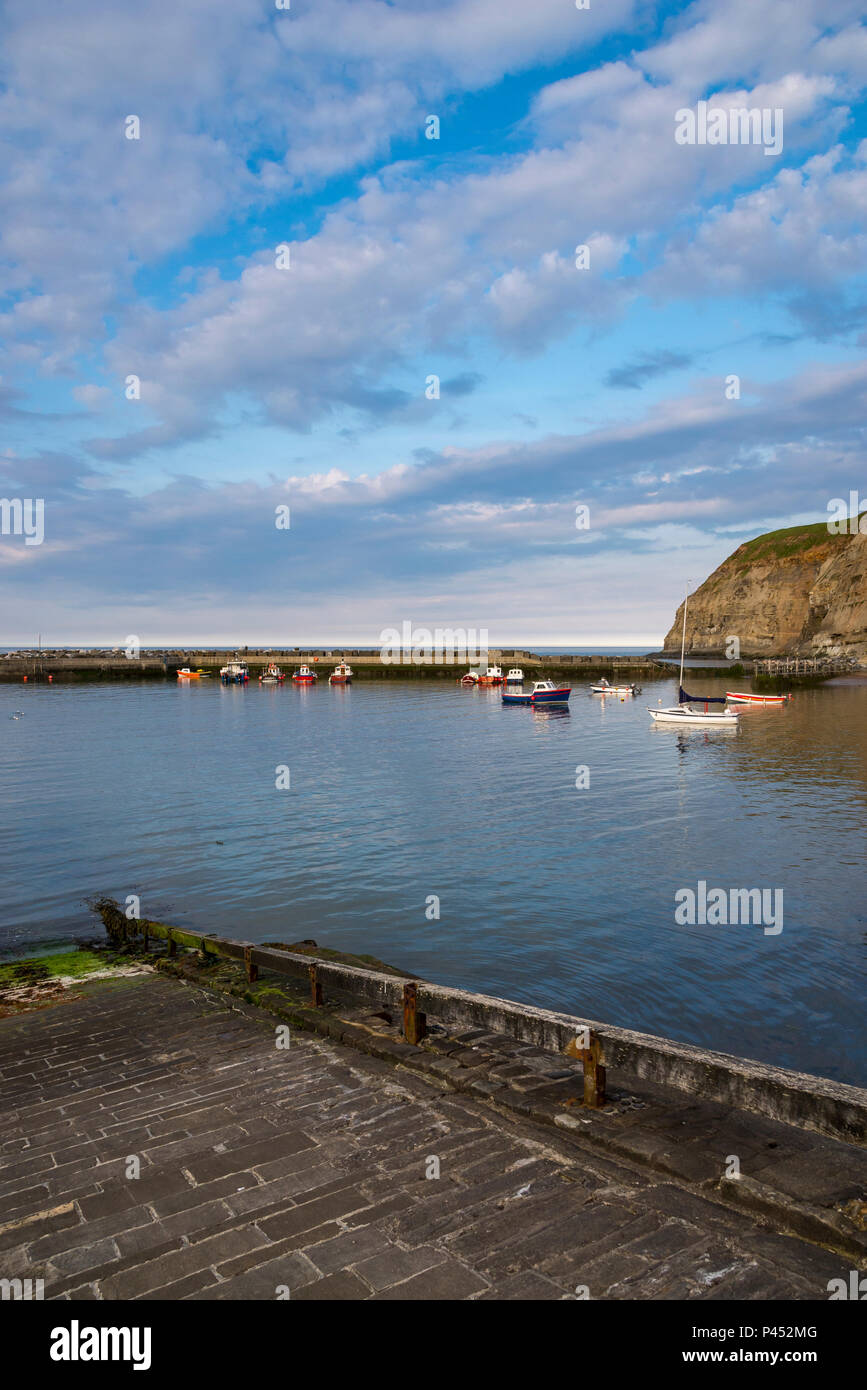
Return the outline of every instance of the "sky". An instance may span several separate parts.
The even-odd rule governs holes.
[[[695,587],[742,541],[767,529],[826,518],[830,499],[865,491],[867,239],[867,31],[862,0],[708,0],[660,5],[627,0],[311,0],[136,0],[76,0],[57,8],[6,0],[0,53],[0,127],[3,133],[0,257],[0,497],[44,502],[43,541],[5,521],[0,539],[0,645],[174,643],[377,646],[386,627],[466,628],[500,645],[660,645],[688,583]],[[728,116],[743,109],[765,112],[765,128]]]

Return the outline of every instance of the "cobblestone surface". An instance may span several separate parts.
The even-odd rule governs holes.
[[[157,975],[88,984],[54,1007],[0,1020],[0,1102],[3,1114],[0,1179],[0,1278],[44,1278],[46,1299],[567,1299],[826,1299],[828,1279],[847,1276],[852,1262],[785,1234],[694,1189],[708,1162],[698,1141],[690,1163],[688,1132],[679,1147],[660,1128],[664,1172],[647,1165],[643,1155],[593,1147],[594,1120],[578,1135],[501,1113],[479,1095],[442,1090],[435,1078],[293,1029],[289,1048],[276,1046],[277,1023],[260,1012]],[[716,1147],[724,1154],[763,1148],[752,1116],[717,1117]],[[508,1073],[531,1091],[547,1080],[489,1038],[483,1076]],[[793,1187],[812,1137],[795,1133],[790,1151],[761,1150]],[[466,1034],[452,1048],[441,1042],[441,1060],[455,1065],[461,1048],[478,1061],[478,1039]],[[644,1101],[622,1107],[637,1141],[648,1142],[653,1129],[637,1125]]]

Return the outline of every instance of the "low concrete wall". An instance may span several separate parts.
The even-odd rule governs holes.
[[[418,980],[418,1006],[430,1019],[498,1032],[554,1053],[574,1056],[576,1040],[586,1029],[602,1044],[602,1060],[610,1073],[620,1072],[854,1143],[867,1145],[867,1090],[595,1021]],[[96,907],[114,940],[142,933],[290,976],[305,977],[310,971],[311,957],[238,940],[199,934],[153,922],[128,922],[112,900],[103,900]],[[316,970],[325,998],[337,996],[396,1011],[403,1009],[405,981],[399,977],[315,958]]]

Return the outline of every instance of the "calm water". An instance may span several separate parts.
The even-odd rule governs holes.
[[[94,934],[88,896],[139,894],[144,915],[255,940],[317,939],[320,943],[372,953],[427,977],[864,1084],[867,1060],[863,1026],[867,916],[864,894],[867,684],[843,684],[799,692],[787,708],[749,711],[736,731],[656,727],[644,707],[674,700],[677,678],[646,686],[638,700],[603,700],[576,689],[568,712],[502,706],[497,692],[464,690],[451,683],[394,681],[308,689],[198,685],[0,686],[0,871],[3,885],[0,951],[7,954]],[[674,892],[701,879],[711,887],[784,889],[784,930],[772,937],[759,926],[677,926]],[[275,789],[276,766],[290,768],[291,790]],[[425,918],[429,894],[440,898],[440,921]],[[726,682],[708,675],[700,688],[721,693]],[[589,768],[589,788],[575,788],[578,766]]]

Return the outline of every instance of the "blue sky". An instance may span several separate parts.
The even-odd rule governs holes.
[[[676,5],[570,0],[294,0],[287,11],[263,0],[115,3],[80,0],[50,14],[15,0],[6,7],[0,73],[4,210],[0,240],[0,494],[45,499],[45,543],[0,535],[3,643],[96,641],[378,644],[381,629],[402,624],[487,629],[493,644],[658,644],[689,581],[697,585],[740,541],[767,528],[826,517],[829,498],[864,492],[867,34],[860,3],[838,0],[722,0]],[[679,144],[676,113],[703,101],[713,108],[782,111],[783,150],[768,156],[761,143]],[[291,529],[275,529],[275,507],[289,503]],[[577,504],[590,507],[590,528],[575,529]],[[140,378],[140,400],[125,398],[128,376]],[[140,139],[125,138],[128,116],[139,117]],[[576,267],[576,246],[589,246],[589,266]],[[289,267],[276,266],[279,245],[289,245]]]

